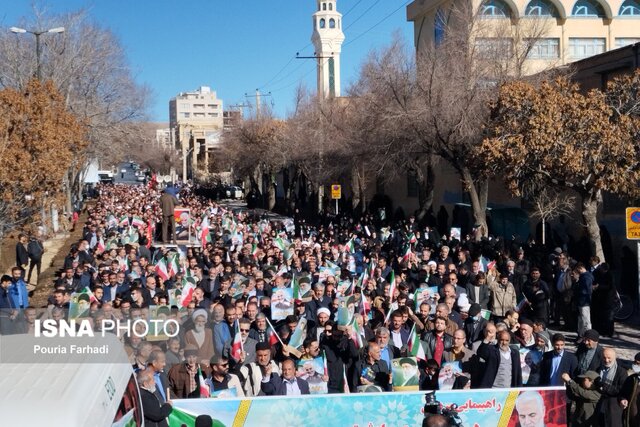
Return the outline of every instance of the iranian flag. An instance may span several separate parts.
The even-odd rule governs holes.
[[[273,242],[276,247],[282,251],[283,251],[287,250],[290,245],[289,242],[288,242],[283,239],[279,237],[275,239],[274,238]]]
[[[200,396],[202,398],[207,398],[211,397],[210,395],[210,391],[208,386],[206,383],[199,365],[198,367],[198,377]]]
[[[390,274],[390,277],[389,281],[390,285],[389,292],[389,296],[390,302],[393,302],[393,296],[396,288],[396,284],[395,275],[394,271],[392,270]]]
[[[146,224],[144,220],[138,216],[133,216],[132,219],[132,223],[131,225],[135,227],[141,228],[145,227]]]
[[[106,247],[105,246],[104,239],[101,237],[100,237],[97,243],[97,251],[101,253],[105,251]]]
[[[166,262],[165,258],[161,258],[155,265],[155,271],[164,281],[169,280],[170,276],[168,270],[167,262]]]
[[[237,361],[239,361],[241,357],[243,349],[242,341],[239,324],[239,322],[236,318],[234,325],[234,336],[231,348],[231,356]]]
[[[90,303],[97,302],[99,301],[97,299],[89,287],[85,287],[82,291],[81,293],[85,293],[85,294],[89,295]]]
[[[323,349],[323,375],[328,377],[329,373],[328,372],[327,360],[325,351]]]
[[[193,293],[196,288],[195,284],[189,281],[183,281],[184,285],[180,297],[180,306],[183,307],[187,307],[190,302],[192,301]]]
[[[415,328],[415,323],[411,330],[408,342],[408,346],[409,352],[411,356],[415,357],[419,360],[425,360],[426,362],[426,357],[423,346],[421,345],[419,336]]]
[[[170,277],[174,276],[179,272],[179,268],[178,255],[179,254],[173,253],[169,255],[167,265],[167,271]]]
[[[350,253],[354,253],[355,251],[355,245],[354,238],[351,238],[347,243],[345,246],[345,251]]]
[[[410,233],[407,237],[409,243],[412,244],[416,243],[417,241],[417,239],[414,233]]]
[[[209,242],[211,242],[210,229],[210,225],[208,216],[205,215],[202,220],[201,227],[200,240],[203,247]]]
[[[349,394],[350,392],[346,374],[346,369],[344,363],[343,365],[343,384],[344,382],[343,391],[344,393]]]
[[[403,260],[405,260],[405,261],[409,258],[412,253],[411,248],[411,244],[407,245],[405,250],[403,253]]]
[[[254,243],[252,246],[251,255],[255,258],[257,258],[258,251],[258,247],[257,244]]]
[[[120,227],[124,227],[129,226],[129,220],[127,216],[126,215],[121,217],[118,224]]]
[[[352,323],[352,331],[351,338],[354,342],[356,348],[362,348],[363,346],[363,338],[361,333],[361,329],[354,317],[354,319]]]
[[[275,331],[270,327],[268,329],[268,341],[270,346],[274,346],[279,340],[277,335]]]

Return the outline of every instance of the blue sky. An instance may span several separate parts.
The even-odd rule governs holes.
[[[96,23],[111,30],[121,40],[136,79],[152,88],[154,95],[149,113],[152,121],[168,121],[168,101],[178,93],[195,89],[203,85],[213,87],[226,106],[254,101],[244,95],[254,95],[256,88],[272,94],[264,100],[272,104],[277,115],[283,117],[292,109],[295,89],[300,81],[315,92],[315,69],[313,60],[293,59],[298,51],[302,57],[314,54],[311,43],[312,15],[316,9],[316,0],[50,0],[41,1],[53,15],[85,8]],[[342,53],[342,91],[357,77],[358,68],[370,50],[388,44],[394,32],[399,30],[408,45],[412,45],[412,24],[406,21],[406,0],[337,0],[337,8],[344,15],[343,26],[346,38]],[[32,0],[1,0],[0,5],[0,25],[5,28],[15,25],[22,18],[30,16]]]

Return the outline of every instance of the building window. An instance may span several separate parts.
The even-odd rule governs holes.
[[[559,58],[559,38],[542,38],[544,39],[532,40],[527,40],[528,43],[531,43],[531,47],[527,57],[530,59],[555,59]]]
[[[208,104],[208,108],[213,109],[218,109],[219,105],[217,104]]]
[[[615,41],[615,47],[618,48],[638,43],[640,43],[640,38],[616,38]]]
[[[606,38],[569,38],[569,53],[571,58],[578,59],[585,58],[605,52]]]
[[[589,17],[605,17],[604,9],[601,4],[594,0],[578,0],[575,4],[572,11],[572,16]]]
[[[333,28],[332,29],[336,27],[335,19],[331,18],[329,21],[329,28]]]
[[[325,3],[322,4],[322,8],[325,12],[327,9],[327,4]]]
[[[188,103],[181,103],[181,108],[184,109],[188,109],[190,108],[190,104]]]
[[[319,28],[324,29],[326,24],[325,21],[325,19],[320,19],[319,24]]]
[[[442,9],[438,9],[438,10],[435,16],[434,27],[434,39],[436,46],[440,44],[444,39],[446,32],[446,17],[445,13]]]
[[[511,15],[509,8],[505,3],[499,0],[488,0],[483,3],[480,7],[480,15],[484,17],[505,18]]]
[[[193,114],[194,118],[203,118],[205,117],[205,113],[195,113]]]
[[[219,117],[219,114],[217,113],[208,113],[208,116],[211,117]]]
[[[190,113],[188,112],[183,112],[182,114],[181,112],[181,117],[184,118],[190,118]]]
[[[510,55],[512,51],[512,40],[508,38],[477,38],[475,42],[475,46],[478,57],[482,59],[497,59],[504,58]]]
[[[205,105],[203,104],[194,104],[193,107],[197,109],[204,109]]]
[[[558,17],[558,13],[556,7],[547,0],[532,0],[527,6],[525,13],[526,16],[535,17]]]
[[[415,171],[413,170],[408,170],[407,173],[407,197],[414,197],[412,198],[418,197],[418,186],[417,175]]]
[[[333,6],[332,3],[330,3],[328,4],[328,8],[331,12],[333,10]]]
[[[640,16],[640,3],[636,0],[627,0],[623,2],[623,3],[619,11],[619,16]]]

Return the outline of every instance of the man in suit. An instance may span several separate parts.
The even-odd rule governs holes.
[[[160,204],[162,211],[162,239],[164,243],[169,243],[168,232],[169,225],[171,227],[172,233],[172,242],[176,245],[176,226],[174,210],[180,203],[174,195],[165,190],[160,198]]]
[[[628,376],[626,370],[617,364],[616,353],[613,348],[607,348],[603,350],[603,364],[599,372],[601,380],[597,387],[601,394],[597,410],[598,414],[599,424],[604,426],[615,427],[622,426],[622,409],[618,403],[618,397],[623,384]]]
[[[552,340],[553,350],[544,353],[540,366],[540,386],[560,386],[564,384],[561,377],[562,373],[567,373],[572,377],[577,377],[578,362],[575,355],[565,350],[565,337],[558,333],[553,335]]]
[[[391,341],[393,345],[397,348],[401,350],[406,346],[409,339],[410,332],[403,322],[403,317],[402,313],[398,309],[392,313],[391,318],[391,325],[390,331]]]
[[[169,401],[162,403],[157,393],[157,389],[154,380],[153,374],[149,369],[138,371],[137,379],[140,389],[140,396],[143,409],[145,426],[162,427],[168,427],[167,418],[172,411],[172,403]]]
[[[482,272],[478,272],[466,285],[466,292],[468,296],[469,302],[476,303],[480,305],[482,309],[488,309],[488,305],[490,300],[490,292],[487,284],[486,283],[486,275]]]
[[[479,347],[476,353],[486,361],[484,374],[479,388],[501,388],[518,387],[522,386],[522,375],[519,352],[510,347],[511,337],[508,331],[501,331],[498,335],[498,342],[495,346],[490,344],[485,340]]]
[[[469,309],[467,318],[464,322],[464,331],[466,335],[467,341],[467,346],[471,349],[472,344],[482,338],[484,329],[488,321],[481,316],[481,305],[477,303],[472,303]]]
[[[152,373],[157,392],[156,394],[161,404],[166,403],[170,396],[167,396],[167,391],[170,385],[169,380],[164,370],[166,363],[166,357],[164,352],[160,350],[153,350],[149,355],[147,362],[147,367],[146,369]]]
[[[309,385],[307,381],[301,378],[296,378],[295,373],[295,363],[290,359],[285,359],[282,363],[282,376],[271,372],[271,366],[267,365],[265,373],[262,380],[261,387],[262,390],[265,395],[283,395],[290,396],[310,394],[309,389]]]
[[[577,346],[576,355],[578,362],[578,374],[583,374],[587,371],[591,370],[592,371],[599,372],[599,370],[603,364],[603,348],[599,344],[599,334],[595,329],[590,329],[584,332],[584,333],[582,342]]]

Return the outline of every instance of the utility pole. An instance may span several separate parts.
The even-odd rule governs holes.
[[[249,94],[245,93],[245,97],[248,98],[255,98],[256,112],[256,119],[260,119],[261,99],[263,97],[271,97],[271,91],[266,94],[261,94],[259,89],[255,89],[255,95],[247,95]]]

